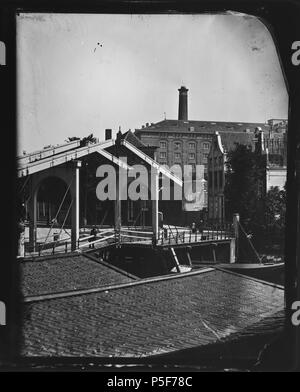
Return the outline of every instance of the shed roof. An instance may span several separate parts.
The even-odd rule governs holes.
[[[23,325],[22,355],[31,356],[84,356],[111,357],[140,357],[173,352],[218,342],[235,335],[284,309],[284,293],[281,288],[228,272],[210,269],[159,279],[147,279],[118,286],[114,289],[71,295],[65,297],[33,301],[24,304]]]
[[[109,284],[118,284],[133,281],[134,277],[127,273],[115,267],[110,266],[103,262],[98,261],[84,254],[74,254],[60,255],[46,258],[42,257],[36,260],[25,260],[20,264],[21,284],[22,291],[24,296],[34,296],[52,293],[64,292],[64,291],[103,286]]]

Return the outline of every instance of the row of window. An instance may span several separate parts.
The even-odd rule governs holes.
[[[195,160],[196,158],[196,154],[194,153],[189,153],[188,155],[188,159],[191,160]],[[181,161],[181,153],[177,153],[175,152],[174,156],[175,160]],[[167,153],[165,152],[160,152],[159,158],[162,159],[166,159],[167,157]],[[207,154],[205,154],[202,161],[205,163],[207,162]]]
[[[182,142],[178,141],[175,141],[174,144],[175,149],[181,149],[182,145]],[[190,150],[195,150],[196,148],[196,143],[194,142],[189,142],[188,145]],[[206,142],[205,141],[202,145],[204,150],[206,150],[208,151],[210,147],[210,143]],[[167,147],[167,142],[165,141],[160,141],[160,148],[162,149],[166,149]]]

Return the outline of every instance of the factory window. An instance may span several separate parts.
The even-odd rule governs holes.
[[[164,141],[160,141],[160,147],[161,149],[165,149],[167,147],[167,143]]]
[[[189,155],[189,159],[192,160],[196,159],[195,158],[195,154],[194,153],[190,153]]]
[[[181,158],[181,154],[179,153],[175,153],[175,158],[176,160],[180,160]]]
[[[175,149],[180,149],[181,147],[181,142],[176,141],[175,143],[174,141],[174,145]]]
[[[190,142],[189,144],[189,148],[190,150],[194,150],[195,148],[195,143],[194,142]]]
[[[208,159],[208,155],[206,154],[204,154],[203,157],[203,163],[207,163]]]
[[[210,144],[206,142],[204,143],[203,144],[203,149],[205,150],[209,150]]]
[[[166,152],[160,152],[160,158],[162,159],[166,159]]]

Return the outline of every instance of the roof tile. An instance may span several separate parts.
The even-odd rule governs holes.
[[[213,270],[192,275],[181,275],[177,278],[151,282],[95,293],[32,302],[24,304],[24,314],[22,355],[30,356],[34,355],[45,356],[53,355],[60,356],[69,356],[128,357],[146,356],[204,345],[222,340],[242,331],[283,309],[284,293],[282,289],[244,277],[222,271]]]

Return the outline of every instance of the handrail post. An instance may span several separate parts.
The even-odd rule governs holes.
[[[235,213],[233,216],[233,226],[235,242],[235,260],[236,262],[239,258],[239,222],[240,218],[238,213]]]
[[[156,247],[157,243],[157,237],[155,233],[153,233],[152,238],[152,246],[155,247]]]

